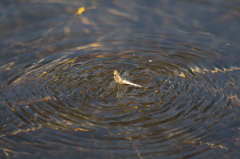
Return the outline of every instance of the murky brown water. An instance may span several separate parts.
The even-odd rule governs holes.
[[[144,159],[167,158],[239,158],[240,148],[240,102],[239,98],[240,78],[240,56],[239,52],[240,34],[238,30],[240,24],[239,13],[240,9],[238,5],[232,1],[172,1],[168,0],[160,1],[136,1],[65,1],[46,0],[42,1],[0,1],[0,46],[1,50],[0,57],[0,144],[1,148],[0,158],[72,158],[137,158]],[[123,71],[130,70],[132,82],[142,85],[144,88],[130,87],[123,98],[117,98],[115,93],[103,99],[101,95],[113,80],[113,70]],[[75,15],[76,11],[83,6],[88,7],[82,15]]]

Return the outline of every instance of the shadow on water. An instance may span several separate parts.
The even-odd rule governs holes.
[[[216,158],[220,157],[233,158],[239,154],[239,108],[240,104],[239,95],[240,80],[239,45],[239,32],[234,31],[239,27],[238,7],[232,2],[202,1],[116,1],[50,1],[27,1],[0,2],[1,13],[0,36],[1,41],[0,82],[0,130],[1,158],[80,158],[150,158]],[[144,87],[128,87],[123,97],[117,98],[115,92],[106,96],[102,96],[113,80],[113,70],[131,72],[131,81]],[[87,7],[84,13],[75,16],[78,7]]]

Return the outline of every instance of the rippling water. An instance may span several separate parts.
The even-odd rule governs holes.
[[[234,2],[206,1],[130,1],[107,1],[103,2],[95,1],[39,1],[26,2],[1,2],[0,6],[2,15],[1,19],[4,23],[0,24],[1,53],[0,70],[0,112],[1,116],[0,141],[2,149],[0,153],[1,158],[135,158],[211,158],[238,158],[240,142],[239,136],[240,126],[240,102],[239,98],[240,76],[239,32],[237,32],[240,23],[239,14],[240,9]],[[142,85],[144,88],[130,87],[123,98],[116,98],[115,93],[105,98],[100,96],[108,87],[113,80],[113,70],[124,71],[129,70],[132,75],[132,82]],[[74,15],[78,8],[83,6],[88,7],[87,11],[81,15]]]

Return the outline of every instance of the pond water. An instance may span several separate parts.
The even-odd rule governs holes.
[[[2,0],[0,4],[0,111],[0,158],[12,159],[43,158],[63,158],[76,159],[80,158],[93,159],[118,158],[149,159],[164,158],[168,159],[179,158],[239,158],[240,150],[240,44],[240,4],[236,1],[210,0],[164,0],[160,1],[134,0],[91,1],[85,0],[80,1],[74,0]],[[123,98],[117,98],[116,92],[105,97],[101,96],[113,80],[113,70],[121,72],[129,70],[131,74],[131,81],[142,86],[141,88],[129,86]],[[86,12],[76,14],[80,7]]]

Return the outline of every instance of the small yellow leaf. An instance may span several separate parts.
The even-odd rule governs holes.
[[[85,7],[80,7],[76,13],[76,15],[80,15],[86,11],[88,9]]]

